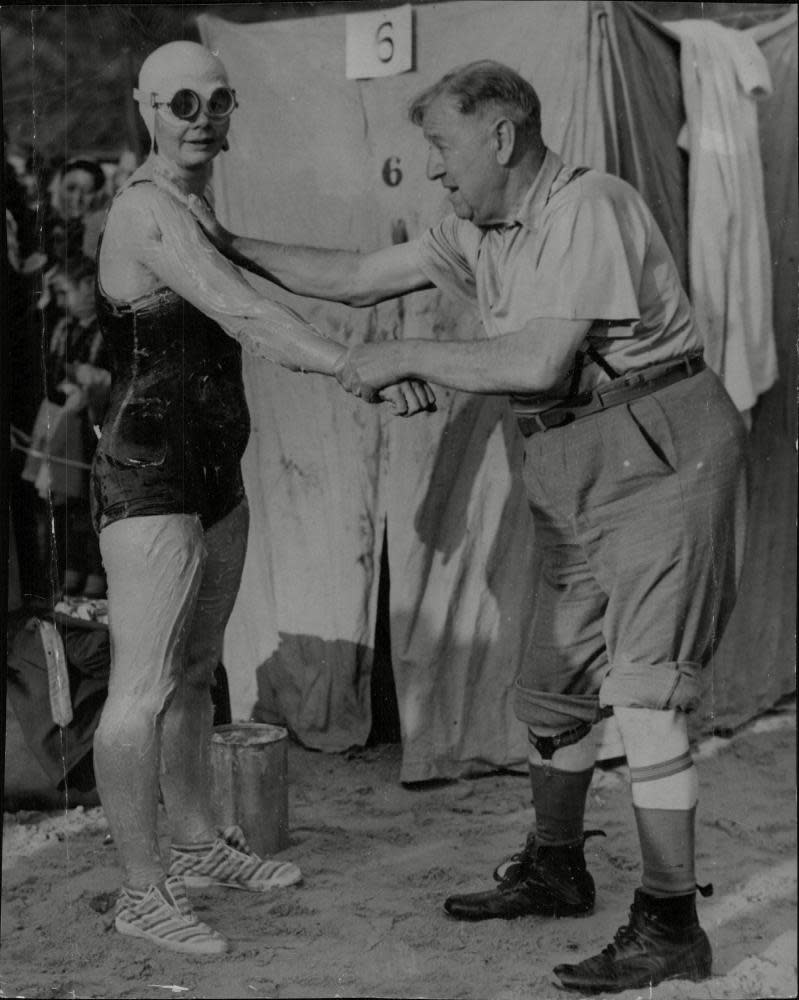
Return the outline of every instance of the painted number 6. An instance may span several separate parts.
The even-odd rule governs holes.
[[[393,25],[391,21],[384,21],[378,28],[375,34],[378,60],[383,63],[389,63],[393,57],[395,49],[393,40],[391,33],[393,29]]]
[[[390,187],[398,186],[402,180],[402,173],[399,167],[400,162],[400,158],[396,156],[391,156],[384,161],[382,172],[382,177],[385,184]]]

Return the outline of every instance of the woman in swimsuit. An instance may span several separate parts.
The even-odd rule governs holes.
[[[224,149],[236,98],[222,63],[203,46],[175,41],[156,50],[143,63],[135,96],[152,141],[151,154],[117,194],[109,210],[98,252],[97,304],[113,375],[110,405],[102,427],[92,472],[92,511],[107,575],[112,656],[109,694],[93,744],[98,791],[124,867],[124,883],[116,907],[115,929],[171,949],[196,954],[220,954],[228,948],[225,938],[194,916],[185,886],[221,884],[257,892],[297,883],[302,874],[291,862],[259,858],[247,847],[240,830],[217,831],[211,810],[209,757],[212,720],[211,683],[221,656],[224,631],[238,591],[247,541],[248,508],[239,465],[251,430],[242,379],[242,351],[296,371],[333,375],[345,348],[321,334],[288,309],[264,298],[208,240],[187,208],[189,196],[205,198],[213,159]],[[433,406],[432,392],[424,383],[404,382],[381,394],[399,415],[410,415]],[[159,787],[169,822],[170,858],[162,860],[157,833]]]

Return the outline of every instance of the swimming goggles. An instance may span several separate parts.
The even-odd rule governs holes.
[[[227,87],[218,87],[205,101],[196,91],[186,88],[179,89],[169,101],[159,101],[156,93],[150,93],[149,98],[150,106],[154,108],[168,107],[173,116],[180,120],[191,122],[197,118],[204,104],[208,117],[214,119],[227,119],[238,105],[235,90]],[[134,90],[134,98],[140,100],[142,95],[138,90]]]

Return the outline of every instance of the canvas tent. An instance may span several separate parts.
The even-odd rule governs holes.
[[[401,780],[418,781],[520,764],[526,757],[526,734],[512,712],[513,681],[525,647],[536,578],[535,542],[521,484],[516,477],[522,443],[504,400],[438,390],[438,412],[405,422],[346,396],[330,381],[247,361],[245,375],[254,428],[244,467],[252,514],[250,543],[242,588],[227,634],[225,652],[235,716],[286,724],[305,745],[335,752],[366,741],[370,730],[370,696],[382,547],[388,545],[391,654],[403,744]],[[379,79],[345,79],[345,15],[243,25],[204,15],[197,19],[201,36],[225,60],[240,99],[230,146],[215,175],[218,214],[234,231],[286,241],[369,250],[415,236],[447,211],[442,189],[425,179],[425,145],[405,113],[410,98],[447,68],[477,58],[499,58],[530,78],[542,98],[545,141],[569,160],[618,173],[636,185],[648,200],[687,279],[687,164],[676,142],[683,122],[678,40],[631,3],[473,2],[415,5],[413,71]],[[788,74],[795,69],[795,26],[762,42],[780,78],[763,133],[775,262],[775,295],[779,302],[781,377],[754,420],[755,494],[743,594],[736,621],[714,664],[700,722],[706,727],[735,725],[794,688],[791,633],[793,610],[793,410],[785,401],[794,377],[791,349],[796,274],[784,256],[796,243],[795,145],[785,142],[785,121],[797,109]],[[480,323],[473,308],[432,290],[362,311],[300,298],[264,287],[342,341],[430,336],[479,337]]]

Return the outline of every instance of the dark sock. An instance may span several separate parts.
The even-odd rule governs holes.
[[[583,844],[583,826],[586,798],[593,772],[593,767],[581,772],[561,771],[550,766],[529,764],[533,804],[536,816],[536,842],[543,845],[562,845]]]
[[[642,886],[646,893],[654,897],[665,897],[689,894],[695,892],[694,834],[696,806],[688,810],[645,809],[635,806],[634,810],[641,848],[643,868]]]

